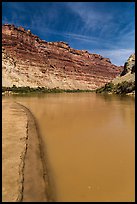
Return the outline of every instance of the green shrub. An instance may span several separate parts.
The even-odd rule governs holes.
[[[96,89],[96,93],[105,93],[110,92],[118,94],[124,94],[129,93],[135,90],[135,82],[129,82],[126,81],[119,83],[115,85],[113,83],[109,83],[105,84],[106,85],[98,89]]]
[[[109,92],[111,92],[113,90],[114,86],[115,85],[111,82],[108,83],[104,85],[106,86],[104,86],[100,88],[96,89],[96,93]]]
[[[115,86],[114,91],[116,94],[124,94],[129,93],[135,90],[135,82],[129,82],[125,81],[121,83],[119,83]]]

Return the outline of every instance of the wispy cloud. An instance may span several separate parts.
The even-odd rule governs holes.
[[[134,15],[133,11],[131,14],[129,10],[124,11],[124,8],[119,9],[118,5],[118,1],[116,5],[112,5],[117,7],[114,9],[113,7],[113,10],[110,6],[112,2],[103,2],[99,3],[91,2],[93,3],[85,2],[87,3],[82,2],[74,3],[68,2],[70,3],[67,3],[68,8],[71,9],[74,13],[78,15],[79,17],[83,22],[83,29],[89,31],[90,31],[91,34],[94,35],[94,31],[98,31],[96,33],[96,35],[99,35],[101,37],[112,37],[116,35],[116,34],[121,35],[125,34],[124,33],[124,32],[128,32],[131,30],[129,29],[134,29],[133,26],[134,22],[127,23],[125,18],[129,17],[134,16]],[[121,25],[125,26],[122,29]]]
[[[134,6],[133,2],[93,2],[56,2],[58,3],[52,2],[4,2],[3,4],[2,23],[9,23],[14,24],[17,26],[22,26],[30,30],[41,38],[45,40],[52,41],[65,41],[69,43],[73,48],[78,49],[82,49],[90,51],[91,53],[95,52],[105,57],[109,57],[111,61],[115,64],[123,64],[131,53],[134,52],[135,43]]]
[[[75,3],[73,4],[69,2],[67,5],[69,9],[71,9],[82,21],[83,23],[81,32],[83,29],[87,34],[94,35],[101,37],[107,37],[107,38],[115,32],[115,34],[118,29],[119,31],[119,24],[115,22],[116,13],[115,12],[111,12],[107,7],[107,3],[106,5],[106,9],[105,10],[103,6],[99,6],[103,4],[101,4],[93,2],[92,3],[86,2],[87,3],[81,2]]]
[[[124,63],[131,54],[135,52],[135,38],[134,11],[130,9],[130,8],[134,6],[134,4],[128,4],[126,5],[128,9],[125,10],[125,7],[119,8],[119,4],[115,5],[118,7],[115,9],[111,8],[110,11],[107,3],[97,6],[98,4],[99,3],[95,4],[94,3],[89,6],[89,3],[84,3],[82,2],[78,3],[74,3],[76,4],[69,3],[67,4],[69,8],[81,18],[84,24],[84,29],[86,29],[88,35],[90,34],[90,36],[73,35],[72,36],[77,38],[78,39],[82,40],[87,41],[93,45],[95,47],[91,50],[88,45],[88,50],[92,53],[93,51],[102,55],[105,57],[109,57],[113,63],[119,65],[123,65]],[[98,49],[97,43],[100,44],[101,44],[100,48]],[[98,42],[94,44],[94,40]],[[122,7],[122,2],[121,5]]]
[[[96,50],[95,48],[94,52],[102,55],[103,57],[110,58],[111,62],[119,66],[124,65],[124,64],[131,54],[132,54],[136,51],[133,49],[121,49],[117,48],[119,49],[102,50],[98,49],[100,50]]]
[[[93,29],[97,29],[99,26],[99,28],[104,26],[103,25],[111,20],[113,16],[108,13],[105,14],[105,18],[102,18],[103,14],[104,13],[100,10],[95,10],[94,4],[91,4],[94,6],[89,6],[89,3],[77,2],[79,3],[73,3],[75,4],[69,3],[67,4],[69,8],[81,18],[85,24],[86,27],[87,25],[87,28]]]

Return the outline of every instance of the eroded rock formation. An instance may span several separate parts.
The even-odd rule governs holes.
[[[118,75],[119,75],[123,67],[119,67],[112,64],[108,58],[104,58],[100,55],[96,54],[91,54],[87,51],[83,50],[76,50],[70,47],[67,43],[61,42],[47,42],[40,39],[37,35],[32,34],[30,30],[26,30],[22,27],[18,27],[18,28],[13,25],[6,24],[2,26],[2,79],[2,85],[5,86],[28,86],[33,87],[42,86],[50,88],[71,89],[95,89],[101,86],[110,81]]]
[[[124,66],[124,67],[120,75],[113,79],[110,83],[106,83],[104,87],[103,85],[101,88],[96,89],[96,93],[109,93],[122,94],[135,95],[135,54],[132,54],[125,63]]]
[[[125,81],[130,82],[135,82],[135,54],[132,54],[125,63],[124,66],[124,68],[120,75],[116,77],[116,78],[112,80],[112,83],[117,84]]]

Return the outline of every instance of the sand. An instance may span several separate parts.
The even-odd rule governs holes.
[[[14,202],[18,201],[19,202],[23,201],[24,202],[28,201],[34,202],[38,201],[42,202],[47,201],[51,201],[50,196],[48,182],[48,177],[45,164],[44,157],[41,146],[40,141],[40,136],[39,136],[35,120],[33,116],[29,110],[25,107],[15,102],[10,103],[4,99],[2,102],[2,202]]]

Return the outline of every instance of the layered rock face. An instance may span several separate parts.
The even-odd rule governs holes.
[[[14,85],[18,86],[43,87],[51,88],[70,89],[83,89],[93,90],[104,85],[106,83],[114,79],[118,75],[119,75],[123,67],[119,67],[112,64],[108,58],[104,58],[100,55],[96,54],[91,54],[87,51],[81,50],[76,50],[70,47],[67,43],[61,42],[47,42],[43,40],[39,39],[39,37],[33,34],[32,34],[30,30],[26,30],[21,27],[16,28],[14,25],[8,25],[6,24],[2,26],[2,85],[7,87],[8,86],[10,87]]]
[[[116,77],[116,78],[112,80],[112,83],[117,84],[125,81],[130,82],[135,82],[135,54],[132,54],[125,63],[124,66],[124,68],[120,75]]]

